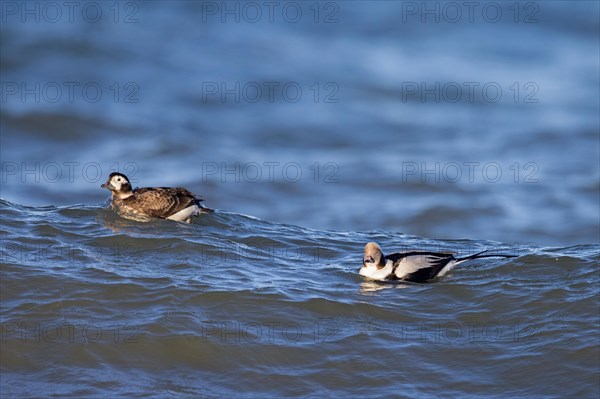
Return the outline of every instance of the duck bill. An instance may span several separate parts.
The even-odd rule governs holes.
[[[114,187],[108,182],[107,182],[103,184],[102,183],[101,188],[105,188],[110,190],[114,190]]]

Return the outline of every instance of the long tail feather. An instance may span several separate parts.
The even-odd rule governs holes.
[[[478,253],[464,257],[461,258],[457,258],[457,263],[462,262],[473,259],[482,258],[496,257],[511,258],[517,257],[517,255],[495,254],[490,254],[482,255],[485,253],[489,251],[490,250],[485,250]]]

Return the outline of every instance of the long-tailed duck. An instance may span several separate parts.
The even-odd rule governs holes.
[[[366,244],[364,251],[363,265],[358,274],[374,280],[399,280],[413,282],[425,282],[436,277],[442,277],[456,265],[472,259],[491,257],[498,257],[511,258],[516,256],[514,255],[484,254],[487,250],[468,256],[459,258],[455,258],[452,253],[446,253],[422,251],[415,251],[391,254],[384,257],[381,247],[376,242],[370,242]]]
[[[201,205],[202,199],[197,197],[185,188],[151,187],[132,189],[130,181],[123,173],[111,173],[106,183],[102,184],[101,187],[110,190],[112,194],[111,207],[121,216],[130,219],[141,221],[148,221],[154,218],[160,218],[190,223],[191,216],[214,211]]]

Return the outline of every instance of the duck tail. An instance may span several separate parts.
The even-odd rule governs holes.
[[[214,213],[215,211],[216,210],[207,207],[201,204],[199,205],[200,211],[200,213]]]
[[[484,258],[494,257],[511,258],[517,257],[517,255],[497,254],[484,254],[490,250],[486,249],[486,250],[479,252],[475,254],[471,255],[465,257],[457,258],[457,263],[462,262],[473,259]]]

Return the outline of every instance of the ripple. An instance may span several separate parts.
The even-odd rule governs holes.
[[[61,368],[60,378],[72,374],[75,381],[93,370],[102,372],[96,383],[65,390],[63,395],[95,394],[110,386],[134,394],[149,384],[177,393],[203,394],[190,382],[199,374],[216,382],[207,389],[217,395],[236,391],[240,377],[251,392],[303,395],[335,390],[369,396],[370,389],[377,387],[378,392],[396,394],[399,385],[436,373],[447,379],[447,392],[462,393],[473,380],[456,375],[456,369],[470,369],[474,358],[487,367],[476,373],[478,388],[490,388],[501,374],[518,382],[510,391],[516,396],[528,391],[528,382],[513,373],[513,367],[542,367],[548,375],[561,375],[551,364],[558,363],[585,376],[593,374],[597,364],[590,355],[598,336],[596,329],[599,245],[583,245],[541,249],[489,241],[437,240],[384,232],[322,231],[275,223],[222,211],[189,225],[164,221],[141,223],[123,220],[97,206],[30,208],[3,201],[0,229],[3,234],[1,275],[2,323],[10,345],[3,344],[3,367],[8,373],[7,393],[14,389],[20,370],[36,373],[49,385],[59,380],[59,374],[43,371],[60,356],[70,364]],[[367,282],[357,275],[363,243],[374,238],[387,248],[447,248],[462,254],[489,247],[522,255],[514,259],[485,259],[455,268],[449,275],[431,284]],[[391,367],[395,379],[383,381],[371,372],[397,364],[398,355],[410,360],[411,368]],[[132,369],[140,388],[111,377],[115,369]],[[149,377],[166,368],[179,369],[178,376],[168,382]],[[410,385],[407,392],[422,396],[435,391],[434,385]],[[449,369],[438,361],[441,357],[454,360]],[[536,361],[541,356],[555,360],[542,366]],[[270,388],[264,390],[264,375],[270,375]]]

